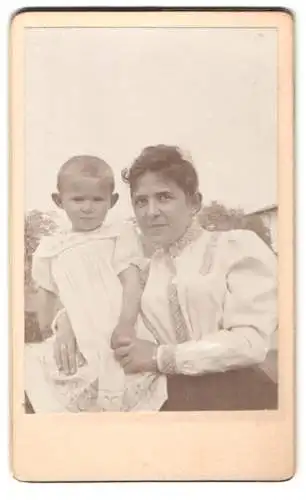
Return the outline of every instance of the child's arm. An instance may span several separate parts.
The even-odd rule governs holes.
[[[37,294],[37,317],[40,330],[43,338],[48,338],[51,334],[51,325],[55,316],[57,310],[59,306],[59,301],[57,296],[53,293],[43,288],[39,287]]]
[[[37,315],[39,326],[43,340],[55,333],[54,353],[55,361],[59,371],[63,371],[67,376],[76,373],[77,369],[85,364],[85,357],[80,353],[73,330],[66,312],[58,297],[53,293],[42,288],[39,288],[37,297],[38,299]],[[55,331],[51,327],[56,317],[56,322]],[[61,310],[60,316],[56,316],[57,312]],[[61,348],[65,346],[65,351]]]
[[[122,304],[121,312],[118,323],[128,325],[134,326],[140,309],[140,304],[142,292],[141,284],[140,279],[140,273],[138,267],[131,265],[126,269],[119,274],[119,278],[123,287]]]
[[[33,255],[32,268],[32,274],[33,282],[38,286],[37,299],[37,317],[41,334],[44,339],[49,337],[55,333],[54,352],[54,356],[59,370],[63,369],[66,374],[75,373],[76,367],[84,365],[84,358],[79,351],[74,333],[67,314],[58,296],[57,287],[53,279],[51,268],[51,264],[56,237],[50,236],[46,236],[41,241],[37,249]],[[61,311],[60,315],[56,314]]]
[[[132,265],[120,273],[118,275],[123,287],[121,311],[117,326],[114,331],[112,337],[112,347],[115,347],[117,341],[120,335],[120,339],[122,342],[122,336],[130,339],[134,334],[134,327],[139,312],[142,292],[139,269],[136,266]]]

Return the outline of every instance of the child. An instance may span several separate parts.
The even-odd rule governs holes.
[[[100,158],[89,156],[78,156],[70,159],[61,168],[58,175],[57,192],[52,194],[53,201],[66,212],[72,227],[71,231],[44,237],[33,257],[33,277],[39,288],[40,305],[38,318],[42,332],[53,330],[56,335],[56,323],[69,333],[72,328],[80,351],[87,362],[76,374],[69,377],[60,374],[55,367],[51,368],[52,356],[47,361],[47,372],[53,387],[65,402],[65,406],[71,411],[94,409],[104,411],[110,410],[127,411],[134,409],[159,409],[165,400],[165,382],[162,377],[155,374],[125,375],[122,368],[115,359],[111,344],[117,335],[133,336],[136,321],[140,306],[141,292],[139,265],[141,261],[141,252],[137,238],[133,230],[127,226],[121,230],[112,226],[103,225],[108,210],[114,206],[119,197],[114,191],[114,178],[111,168]],[[55,309],[58,298],[63,306],[57,314]]]

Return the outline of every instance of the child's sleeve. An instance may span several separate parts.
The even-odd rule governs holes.
[[[50,292],[57,294],[57,288],[53,279],[52,275],[52,271],[51,267],[52,257],[48,251],[49,246],[49,242],[48,237],[44,237],[41,241],[38,247],[34,253],[32,259],[32,278],[36,285],[41,288]]]
[[[113,258],[113,266],[117,274],[119,274],[126,269],[132,265],[136,266],[141,270],[145,266],[146,260],[144,256],[142,246],[138,235],[135,227],[131,224],[125,224],[119,235],[116,240],[115,248]]]

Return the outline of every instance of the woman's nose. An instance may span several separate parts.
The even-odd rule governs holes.
[[[147,208],[147,214],[151,216],[154,216],[159,215],[160,211],[158,203],[157,204],[156,200],[149,200]]]

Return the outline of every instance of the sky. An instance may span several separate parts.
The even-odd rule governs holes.
[[[204,204],[216,200],[231,208],[239,207],[249,211],[277,202],[276,154],[277,138],[277,33],[275,29],[181,28],[33,28],[26,31],[25,78],[26,117],[25,122],[26,164],[25,209],[54,210],[50,193],[55,190],[57,170],[69,157],[79,154],[92,154],[102,157],[113,167],[120,201],[110,215],[110,219],[115,220],[131,214],[128,189],[120,180],[120,171],[130,165],[143,147],[160,143],[176,145],[192,158],[198,172]]]

